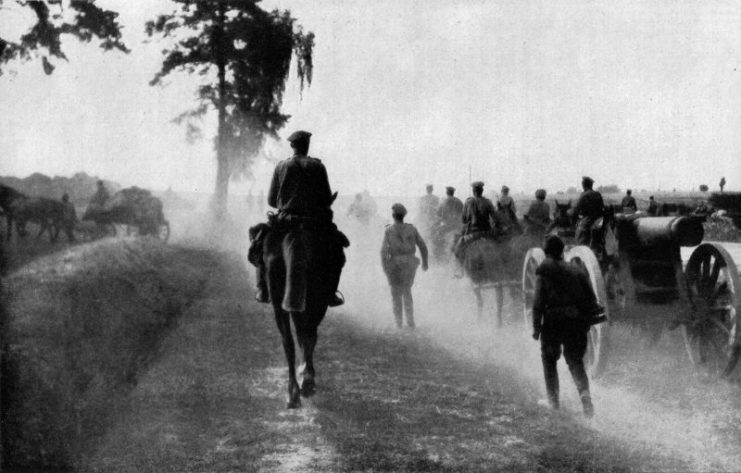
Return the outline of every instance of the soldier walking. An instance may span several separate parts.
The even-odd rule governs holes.
[[[386,228],[381,249],[381,263],[391,288],[393,311],[397,327],[401,328],[403,323],[402,313],[406,314],[407,325],[411,328],[415,328],[413,300],[411,289],[420,260],[415,256],[416,248],[419,248],[422,259],[422,271],[428,271],[428,253],[427,246],[417,230],[413,225],[404,223],[403,219],[407,212],[406,208],[400,203],[392,205],[392,216],[395,222]]]
[[[433,185],[429,183],[426,187],[426,194],[419,199],[419,207],[418,222],[422,231],[429,239],[432,234],[434,223],[435,225],[439,204],[439,198],[433,194]]]
[[[581,399],[584,415],[589,418],[593,416],[594,411],[590,393],[589,382],[583,360],[587,347],[587,334],[591,325],[605,319],[597,316],[604,311],[598,304],[585,274],[578,268],[565,262],[563,258],[564,243],[558,236],[548,236],[544,246],[546,258],[536,270],[537,276],[533,309],[533,338],[541,342],[541,356],[549,405],[554,409],[559,409],[559,381],[557,369],[557,363],[562,351]]]

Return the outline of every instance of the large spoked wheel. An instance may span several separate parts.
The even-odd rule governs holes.
[[[683,332],[686,349],[693,364],[703,367],[713,374],[728,376],[736,366],[741,352],[741,343],[738,325],[739,295],[741,288],[737,267],[730,255],[719,243],[704,243],[695,249],[689,259],[685,269],[685,276],[692,313],[683,325]]]
[[[588,345],[584,360],[585,365],[591,376],[597,376],[602,373],[606,365],[608,350],[608,334],[610,315],[610,308],[605,283],[598,260],[592,250],[586,246],[575,246],[567,251],[564,256],[565,260],[581,267],[587,274],[598,303],[605,308],[605,312],[608,322],[592,325],[588,333]]]
[[[536,278],[537,280],[536,271],[538,267],[545,259],[545,255],[542,249],[536,247],[528,250],[524,259],[522,275],[522,293],[524,310],[523,311],[525,325],[525,329],[529,334],[532,329],[533,307],[535,292]]]

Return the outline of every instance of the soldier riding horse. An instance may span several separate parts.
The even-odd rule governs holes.
[[[278,209],[278,214],[270,216],[268,224],[262,224],[251,230],[252,246],[249,260],[258,267],[258,301],[272,303],[288,365],[288,408],[297,408],[301,405],[300,396],[311,396],[315,390],[315,374],[313,356],[318,336],[318,328],[329,306],[337,306],[344,302],[335,294],[345,260],[343,249],[350,243],[332,222],[331,206],[337,194],[331,194],[325,168],[319,160],[308,156],[310,133],[301,131],[293,134],[288,138],[295,153],[294,157],[280,162],[275,170],[268,197],[268,204]],[[299,387],[296,375],[294,339],[291,330],[291,319],[295,328],[297,341],[303,355],[302,382]]]

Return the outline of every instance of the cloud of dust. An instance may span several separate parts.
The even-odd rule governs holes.
[[[659,453],[684,459],[699,469],[739,470],[741,455],[737,450],[741,405],[738,382],[723,382],[711,377],[698,375],[690,366],[679,331],[667,332],[656,342],[633,323],[619,322],[610,327],[607,371],[597,379],[590,379],[597,415],[590,425],[599,434],[624,442],[649,446]],[[504,390],[531,403],[546,398],[538,343],[530,338],[530,328],[524,325],[523,307],[516,293],[514,300],[506,289],[503,315],[506,325],[499,330],[496,326],[496,294],[493,289],[484,294],[484,316],[478,320],[474,295],[468,279],[454,279],[454,265],[431,262],[429,271],[418,270],[412,291],[415,308],[416,336],[423,337],[435,346],[478,365],[493,366],[492,375],[509,384]],[[340,286],[347,300],[340,316],[349,317],[373,331],[388,332],[396,331],[389,287],[380,264],[380,249],[385,223],[390,223],[390,201],[381,203],[379,198],[379,213],[384,215],[365,227],[347,218],[339,218],[338,225],[351,236],[352,246],[347,250],[348,260]],[[580,418],[580,402],[565,362],[562,358],[559,362],[562,408]],[[655,309],[636,316],[659,318],[664,314]],[[417,202],[404,202],[411,212]]]
[[[598,379],[590,379],[597,415],[590,425],[598,434],[631,444],[649,445],[659,453],[677,457],[692,463],[697,469],[739,470],[741,455],[737,449],[741,419],[741,399],[739,385],[696,375],[690,367],[678,331],[667,333],[656,343],[635,326],[619,322],[610,327],[610,348],[607,371]],[[423,337],[436,347],[478,365],[492,367],[492,376],[503,380],[502,389],[532,404],[545,397],[538,343],[534,342],[524,324],[521,302],[506,292],[503,314],[506,327],[496,328],[496,302],[494,290],[486,293],[482,320],[478,320],[475,299],[468,280],[453,278],[453,266],[431,262],[429,271],[418,270],[413,290],[417,328],[412,336]],[[396,331],[389,287],[380,265],[380,248],[385,225],[391,222],[390,205],[398,199],[377,198],[378,214],[366,227],[346,215],[351,196],[335,203],[335,221],[351,240],[340,286],[347,302],[343,307],[330,311],[340,317],[346,317],[370,330],[383,333]],[[245,197],[232,196],[229,205],[230,216],[226,228],[215,229],[211,224],[207,197],[201,196],[182,208],[164,209],[172,227],[172,241],[238,253],[248,267],[249,275],[255,274],[246,259],[249,243],[247,233],[248,227],[264,220],[265,208],[249,204]],[[580,403],[565,362],[560,360],[562,409],[579,417]],[[417,203],[409,199],[403,202],[410,211],[412,224]]]

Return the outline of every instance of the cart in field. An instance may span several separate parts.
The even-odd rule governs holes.
[[[126,225],[126,232],[130,235],[135,233],[143,236],[150,235],[167,242],[170,234],[170,225],[164,216],[162,200],[152,195],[150,191],[136,187],[130,187],[117,192],[101,206],[89,205],[83,217],[83,222],[90,221],[94,222],[101,231],[102,236],[111,236],[117,234],[116,225]]]

